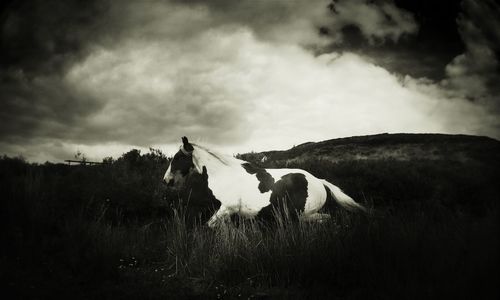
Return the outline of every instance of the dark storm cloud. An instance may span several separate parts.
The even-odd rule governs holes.
[[[378,44],[382,44],[387,41],[391,41],[396,44],[402,37],[416,33],[419,25],[416,23],[412,13],[403,9],[398,8],[393,1],[366,1],[362,0],[350,1],[344,1],[338,0],[333,2],[329,7],[333,15],[333,23],[327,27],[335,32],[341,32],[343,36],[341,38],[346,38],[346,31],[341,31],[347,27],[355,27],[371,45]]]
[[[40,137],[48,137],[59,139],[76,140],[85,134],[79,131],[80,126],[87,116],[101,108],[103,103],[82,94],[67,86],[57,75],[28,79],[20,72],[13,78],[11,73],[9,79],[4,79],[0,84],[0,91],[2,91],[2,110],[0,110],[0,118],[2,122],[0,129],[0,139],[4,141],[11,139],[30,138],[35,136]]]
[[[470,36],[470,39],[477,43],[482,43],[486,44],[495,51],[497,56],[500,54],[500,18],[499,20],[500,12],[500,5],[492,0],[476,1],[478,0],[466,0],[462,2],[463,12],[459,17],[458,23],[459,23],[461,34],[469,36],[467,31],[467,27],[476,26],[479,31],[474,36]],[[468,23],[474,23],[472,24],[466,24]]]
[[[34,138],[42,138],[75,140],[85,134],[79,130],[80,124],[87,116],[101,108],[103,103],[91,98],[68,85],[64,80],[66,70],[90,53],[90,46],[100,39],[102,31],[97,30],[101,25],[102,17],[106,14],[107,5],[100,1],[73,1],[8,1],[2,3],[0,25],[0,80],[1,106],[0,117],[2,124],[0,128],[0,141],[24,143]]]
[[[304,46],[309,46],[314,50],[318,51],[327,44],[332,42],[336,44],[344,42],[344,35],[342,31],[345,27],[354,26],[359,29],[364,38],[372,44],[377,43],[382,43],[387,40],[397,42],[403,35],[416,33],[418,26],[410,12],[396,7],[393,1],[343,0],[334,0],[292,1],[286,0],[262,1],[244,0],[240,1],[222,0],[209,1],[195,0],[183,1],[179,0],[178,3],[186,4],[196,7],[204,7],[208,9],[215,20],[214,24],[220,25],[237,24],[248,26],[260,38],[266,40],[296,42]]]
[[[468,115],[476,114],[481,117],[467,129],[477,134],[488,135],[498,138],[500,131],[500,88],[498,84],[500,80],[499,40],[500,32],[500,5],[490,0],[483,1],[465,0],[460,3],[460,10],[455,19],[457,31],[463,44],[463,50],[457,55],[445,66],[443,80],[433,81],[422,78],[417,80],[417,86],[431,96],[443,99],[439,106],[446,102],[452,103]],[[458,118],[455,122],[457,127],[461,126],[462,120]],[[408,76],[407,80],[412,81]]]
[[[213,1],[191,0],[176,2],[195,7],[206,7],[215,20],[213,26],[219,26],[231,24],[242,24],[251,28],[259,38],[266,40],[298,42],[319,54],[335,51],[351,51],[374,59],[376,63],[390,70],[403,74],[408,74],[418,77],[443,78],[445,67],[453,57],[463,52],[463,46],[455,24],[455,19],[459,10],[459,1],[454,0],[448,1],[386,1],[353,0],[319,1],[290,1],[286,0],[268,1],[256,1],[248,0],[242,1],[220,0]],[[293,23],[309,22],[309,27],[301,27],[302,32],[293,33]]]
[[[305,45],[318,42],[320,40],[319,29],[329,17],[329,11],[328,9],[329,1],[322,0],[304,1],[289,1],[285,0],[267,1],[262,1],[244,0],[240,1],[222,0],[209,1],[197,0],[187,0],[189,1],[176,0],[175,2],[184,5],[188,5],[192,7],[202,7],[208,9],[212,20],[212,26],[221,26],[242,25],[251,28],[254,33],[260,38],[266,40],[298,43]]]
[[[392,39],[380,39],[375,43],[366,37],[359,26],[354,23],[341,28],[343,39],[341,44],[337,43],[331,44],[327,51],[350,51],[370,58],[377,64],[393,72],[404,75],[408,74],[414,77],[424,77],[439,81],[446,76],[445,67],[452,59],[464,51],[464,44],[457,29],[456,19],[461,8],[459,0],[443,0],[439,1],[427,0],[394,0],[395,6],[406,15],[410,14],[411,18],[419,29],[404,33],[396,41]],[[379,4],[383,1],[365,1],[371,3]],[[384,19],[380,19],[382,24]],[[376,28],[376,24],[371,25]]]
[[[463,11],[459,15],[457,19],[458,30],[465,45],[465,52],[455,57],[446,67],[447,78],[442,82],[445,86],[463,95],[473,101],[477,100],[484,101],[488,104],[493,105],[500,109],[500,88],[498,84],[500,81],[500,6],[491,0],[480,1],[470,0],[466,0],[462,2]]]
[[[107,9],[106,1],[81,1],[75,0],[63,1],[43,0],[27,1],[8,1],[3,3],[1,15],[0,56],[0,65],[2,69],[12,72],[21,72],[30,77],[39,74],[58,72],[66,66],[82,57],[88,49],[89,42],[95,40],[99,34],[98,30],[100,19]]]
[[[499,57],[500,51],[500,7],[493,0],[481,1],[466,0],[462,1],[451,0],[439,1],[418,1],[396,0],[395,3],[398,8],[411,12],[414,19],[419,25],[418,31],[405,35],[396,42],[387,39],[383,43],[373,44],[356,24],[352,24],[342,29],[343,43],[331,45],[330,51],[351,51],[367,57],[375,63],[393,72],[403,75],[409,75],[415,78],[428,78],[448,89],[453,95],[471,100],[486,99],[490,102],[498,98],[500,77]]]

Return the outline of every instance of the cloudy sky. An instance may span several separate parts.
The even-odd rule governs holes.
[[[21,155],[32,161],[59,161],[70,158],[78,151],[95,160],[108,156],[116,157],[132,148],[159,148],[170,154],[177,148],[183,135],[230,153],[289,148],[300,143],[357,135],[403,132],[428,132],[484,135],[500,139],[500,8],[494,0],[437,1],[295,0],[221,0],[209,1],[125,0],[119,1],[35,0],[31,1],[2,1],[0,5],[0,154]]]

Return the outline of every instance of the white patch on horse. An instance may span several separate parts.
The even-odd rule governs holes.
[[[254,217],[264,207],[269,205],[270,191],[262,194],[257,187],[259,183],[257,178],[247,173],[241,166],[245,161],[237,159],[233,157],[216,153],[198,145],[194,145],[193,157],[202,165],[206,166],[208,174],[209,187],[212,191],[213,195],[221,202],[221,207],[209,222],[209,225],[214,223],[218,219],[225,219],[227,214],[231,215],[235,213],[248,218]]]

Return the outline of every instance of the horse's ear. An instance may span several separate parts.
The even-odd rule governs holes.
[[[182,139],[184,151],[185,149],[187,152],[191,152],[195,149],[193,147],[189,142],[187,138],[187,137],[184,136],[180,139]]]

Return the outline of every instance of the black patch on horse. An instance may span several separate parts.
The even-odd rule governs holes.
[[[261,193],[265,193],[271,190],[272,189],[275,182],[275,180],[265,169],[257,167],[249,163],[243,163],[242,166],[246,171],[247,173],[252,174],[256,174],[257,180],[258,178],[259,182],[258,188]]]
[[[180,149],[174,156],[171,162],[171,172],[174,173],[179,170],[183,176],[185,176],[189,173],[190,169],[194,167],[193,161],[192,160],[192,156],[184,154]]]
[[[210,218],[221,206],[221,202],[214,196],[212,191],[209,187],[209,178],[207,169],[204,165],[202,169],[202,174],[193,173],[188,176],[183,189],[179,192],[171,193],[171,207],[183,212],[186,223],[190,226],[195,225],[197,222],[203,224],[207,222]]]
[[[326,201],[322,208],[318,211],[322,213],[327,213],[331,212],[335,209],[336,209],[338,204],[336,202],[332,195],[332,193],[329,187],[325,185],[324,185],[327,195]]]
[[[280,213],[283,215],[287,215],[293,219],[298,218],[298,213],[303,212],[308,194],[307,181],[304,174],[298,173],[291,173],[281,177],[273,186],[270,201],[270,205],[262,209],[256,217],[265,221],[272,220],[274,216],[273,211]]]

